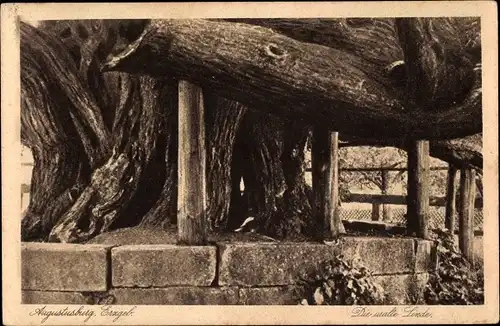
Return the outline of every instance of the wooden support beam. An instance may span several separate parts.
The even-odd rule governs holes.
[[[381,175],[382,193],[383,195],[387,195],[389,190],[389,171],[387,170],[382,170],[380,171]],[[387,221],[392,220],[392,210],[391,206],[387,204],[383,204],[382,209],[382,219],[383,221]]]
[[[372,203],[372,221],[379,221],[380,219],[380,208],[381,204],[379,203]]]
[[[457,168],[453,165],[450,165],[448,169],[447,185],[445,213],[445,227],[453,233],[455,231],[456,223],[456,194],[457,190],[456,183]]]
[[[338,132],[332,132],[319,128],[314,130],[312,141],[312,177],[314,197],[314,206],[313,210],[319,235],[322,239],[329,238],[336,238],[340,234],[342,229],[338,207],[339,198],[338,183],[339,170],[338,169]]]
[[[189,82],[181,80],[179,86],[178,143],[178,243],[190,245],[202,245],[206,244],[206,182],[206,152],[204,122],[204,113],[203,94],[201,88]]]
[[[411,143],[408,149],[408,170],[407,223],[407,231],[411,236],[414,232],[418,238],[428,238],[428,223],[429,201],[429,141],[419,140]]]
[[[459,219],[459,248],[472,265],[474,263],[474,254],[473,250],[474,236],[474,215],[475,183],[475,169],[463,168],[460,172],[459,209],[458,213]]]

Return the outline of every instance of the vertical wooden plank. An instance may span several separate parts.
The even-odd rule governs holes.
[[[384,195],[388,195],[389,191],[389,170],[385,169],[381,170],[381,176],[382,194]],[[384,203],[382,206],[382,220],[385,221],[391,221],[392,219],[392,208],[390,204]]]
[[[417,237],[424,238],[428,238],[428,223],[429,201],[429,142],[424,140],[420,140],[411,142],[408,149],[408,183],[407,206],[407,231],[410,235],[415,233]]]
[[[206,160],[203,94],[201,88],[186,81],[179,81],[179,85],[178,144],[178,244],[201,245],[206,244],[206,218],[205,214],[206,210]]]
[[[380,208],[381,204],[379,203],[372,203],[372,221],[379,221],[380,219]]]
[[[467,259],[474,265],[473,243],[474,237],[474,228],[473,224],[475,197],[475,170],[470,168],[462,168],[460,174],[459,210],[458,214],[459,220],[459,248]]]
[[[445,214],[445,226],[453,235],[456,227],[456,193],[457,189],[456,184],[456,180],[457,168],[450,164],[448,170],[447,182]]]
[[[312,177],[314,197],[314,202],[313,213],[318,228],[318,232],[322,239],[327,238],[337,238],[341,231],[341,226],[340,215],[338,210],[339,194],[338,184],[339,176],[338,163],[339,165],[338,150],[338,132],[333,132],[317,128],[313,131],[312,146]]]

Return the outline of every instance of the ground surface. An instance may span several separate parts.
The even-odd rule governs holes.
[[[163,230],[155,228],[143,228],[133,227],[131,228],[126,228],[104,233],[88,241],[88,243],[97,244],[117,245],[156,244],[176,244],[177,240],[177,229],[173,227]],[[343,221],[346,228],[347,235],[358,236],[396,237],[404,235],[404,228],[400,226],[390,225],[383,223],[356,221]],[[254,233],[243,233],[230,232],[221,234],[210,234],[207,241],[211,243],[220,242],[262,242],[277,241],[275,239]],[[293,242],[303,242],[308,241],[305,239],[292,239]]]

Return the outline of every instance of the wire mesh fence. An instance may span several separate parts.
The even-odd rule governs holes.
[[[340,214],[341,219],[346,220],[372,220],[372,209],[346,209],[341,207]],[[445,228],[445,207],[430,207],[429,212],[429,228]],[[406,224],[406,207],[391,207],[391,216],[390,220],[385,220],[385,222],[399,224]],[[474,230],[483,230],[483,222],[484,218],[482,209],[476,208],[474,216]],[[456,223],[457,227],[458,229],[458,223]]]

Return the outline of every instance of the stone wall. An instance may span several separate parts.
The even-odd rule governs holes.
[[[339,254],[347,258],[359,258],[367,268],[371,270],[389,295],[387,304],[408,304],[421,295],[430,270],[435,268],[433,244],[429,241],[406,238],[345,237],[335,244],[304,243],[218,243],[211,246],[143,245],[100,245],[22,243],[22,296],[24,304],[95,304],[178,305],[182,304],[267,305],[298,304],[299,299],[296,295],[298,277],[304,272],[314,270],[319,262],[330,259]]]

